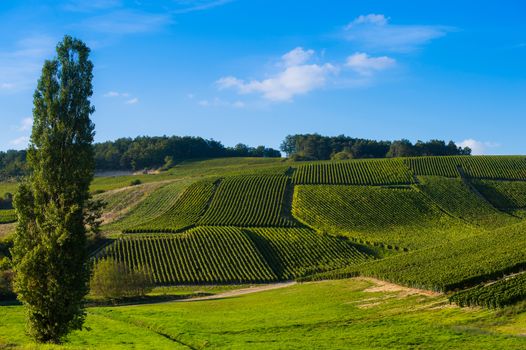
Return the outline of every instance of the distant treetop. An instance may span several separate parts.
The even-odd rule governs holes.
[[[431,140],[426,142],[418,141],[414,144],[406,139],[391,141],[382,141],[354,138],[342,135],[332,137],[315,134],[297,134],[293,135],[288,135],[282,143],[280,148],[290,158],[296,160],[327,160],[332,159],[336,160],[347,159],[373,158],[428,156],[465,155],[471,155],[471,149],[467,147],[463,148],[458,146],[452,141],[447,142],[440,140]]]
[[[94,144],[96,170],[139,170],[147,168],[168,168],[182,161],[190,159],[228,157],[281,157],[280,151],[264,146],[251,147],[241,143],[233,147],[225,147],[221,142],[211,139],[206,139],[199,137],[183,136],[163,136],[157,137],[142,136],[134,138],[121,138],[114,141],[110,141]],[[0,180],[22,176],[27,173],[26,162],[26,151],[10,150],[6,152],[0,152]]]

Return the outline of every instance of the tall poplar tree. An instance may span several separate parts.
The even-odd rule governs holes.
[[[81,328],[85,318],[83,300],[88,291],[89,271],[84,211],[89,197],[89,186],[93,178],[94,158],[92,145],[94,136],[94,125],[90,119],[94,109],[90,102],[92,91],[93,64],[89,59],[90,49],[80,40],[67,36],[56,47],[57,57],[45,62],[34,96],[33,118],[34,122],[28,152],[29,177],[19,188],[13,200],[19,219],[12,253],[16,276],[14,285],[19,299],[26,306],[29,332],[37,342],[58,343],[72,330]]]

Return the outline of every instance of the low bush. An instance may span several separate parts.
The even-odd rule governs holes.
[[[127,297],[132,297],[143,296],[151,290],[152,286],[148,272],[144,269],[132,269],[120,262],[109,259],[105,259],[97,262],[94,268],[90,284],[91,294],[95,296],[111,299],[117,299]]]

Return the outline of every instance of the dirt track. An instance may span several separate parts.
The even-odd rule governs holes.
[[[293,281],[291,282],[287,282],[271,284],[233,290],[208,296],[192,298],[188,299],[177,300],[173,302],[190,302],[208,300],[221,299],[233,297],[265,291],[283,288],[291,286],[297,283]]]

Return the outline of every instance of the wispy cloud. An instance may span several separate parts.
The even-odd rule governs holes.
[[[372,57],[365,53],[355,53],[347,58],[345,65],[358,73],[362,75],[368,76],[372,75],[375,71],[381,71],[392,67],[395,65],[396,61],[392,58],[385,56],[376,57]]]
[[[231,88],[235,89],[242,94],[259,93],[266,99],[272,101],[290,101],[295,95],[302,95],[319,88],[325,86],[329,75],[338,73],[338,69],[333,65],[329,63],[321,64],[309,64],[307,61],[312,57],[313,53],[311,50],[306,51],[301,48],[295,48],[295,49],[283,55],[281,59],[284,69],[267,79],[246,81],[232,76],[223,77],[216,81],[217,86],[221,89],[227,89]]]
[[[131,105],[139,103],[139,98],[135,97],[131,97],[131,95],[127,92],[109,91],[103,95],[105,98],[116,99],[124,103],[124,104]]]
[[[125,92],[109,91],[102,96],[107,97],[128,97],[129,95],[129,93]]]
[[[10,145],[15,147],[16,148],[25,147],[28,143],[29,141],[29,137],[27,136],[23,136],[16,138],[9,141],[9,143]]]
[[[123,5],[121,0],[88,0],[90,1],[82,0],[72,0],[65,3],[62,7],[64,10],[74,12],[87,12],[96,11],[113,8]]]
[[[119,10],[101,15],[88,18],[80,24],[83,27],[92,31],[102,33],[114,35],[119,35],[143,33],[156,31],[168,24],[173,23],[170,15],[158,13],[150,13],[133,10]]]
[[[19,126],[17,128],[18,131],[27,131],[31,129],[33,125],[33,118],[31,117],[26,117],[28,118],[23,118],[20,122]]]
[[[35,35],[20,40],[16,42],[12,50],[0,51],[0,92],[5,91],[15,91],[22,90],[35,86],[40,71],[44,60],[52,57],[56,42],[52,37],[41,35]]]
[[[433,40],[444,36],[454,28],[435,25],[396,25],[390,23],[390,19],[382,14],[369,14],[357,17],[344,28],[344,35],[347,40],[354,42],[369,50],[383,50],[399,52],[407,52],[412,51]]]
[[[6,90],[10,90],[14,88],[15,86],[15,85],[11,83],[7,83],[3,82],[4,83],[0,83],[0,89]]]
[[[469,138],[462,141],[457,144],[461,147],[468,147],[472,150],[472,154],[475,155],[481,155],[491,153],[491,151],[489,150],[500,147],[500,144],[493,142],[484,141],[480,141],[473,139]]]
[[[217,97],[213,98],[215,99],[209,100],[205,99],[198,102],[199,105],[203,107],[229,107],[239,109],[239,108],[243,108],[247,105],[242,101],[239,101],[239,100],[232,102],[221,99]]]
[[[175,14],[181,14],[205,10],[224,5],[233,1],[234,0],[175,0],[176,9],[172,11]]]

